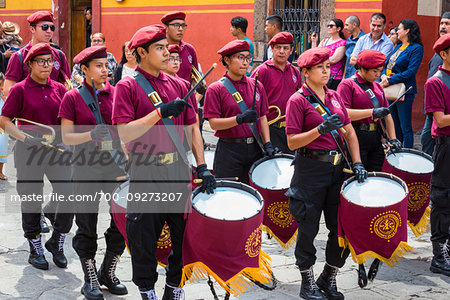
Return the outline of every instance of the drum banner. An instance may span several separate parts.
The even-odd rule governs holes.
[[[392,166],[385,160],[383,167],[383,172],[390,173],[399,177],[407,184],[409,190],[408,209],[408,218],[407,223],[415,235],[418,236],[422,235],[425,231],[430,219],[430,214],[431,210],[429,206],[430,200],[430,189],[431,173],[427,174],[418,174],[406,172],[398,169]]]
[[[407,215],[407,203],[406,198],[401,202],[383,207],[365,207],[349,202],[341,193],[341,199],[338,212],[338,241],[340,247],[349,247],[353,260],[358,264],[362,264],[372,257],[377,258],[392,267],[397,264],[405,253],[413,250],[413,248],[407,244],[407,229],[406,225]]]
[[[271,235],[280,244],[282,248],[287,249],[291,247],[296,242],[298,229],[298,224],[294,219],[289,210],[289,206],[288,197],[284,196],[285,191],[284,190],[280,192],[258,188],[258,190],[263,197],[264,201],[264,210],[263,229]]]
[[[237,295],[245,291],[253,284],[252,279],[264,283],[268,283],[272,280],[271,271],[271,258],[261,250],[262,230],[261,225],[263,217],[262,212],[247,220],[230,221],[207,218],[193,209],[187,221],[183,243],[183,273],[181,286],[186,283],[212,276],[223,289],[230,293]],[[206,225],[208,229],[204,230]]]

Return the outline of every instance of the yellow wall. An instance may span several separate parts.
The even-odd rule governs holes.
[[[41,9],[51,9],[52,7],[52,1],[50,0],[7,0],[6,3],[6,8],[0,8],[0,16],[4,16],[5,13],[8,13],[8,11],[21,11],[21,10],[25,11]],[[21,12],[16,12],[19,13]]]

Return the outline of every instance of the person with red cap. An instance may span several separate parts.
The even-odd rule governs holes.
[[[185,225],[184,214],[191,188],[188,184],[190,180],[189,164],[183,146],[183,126],[191,126],[197,124],[196,112],[185,99],[188,93],[185,83],[160,71],[167,69],[169,59],[168,42],[166,38],[166,28],[161,25],[152,25],[139,29],[133,36],[129,44],[139,64],[133,77],[125,77],[116,85],[113,105],[112,122],[117,125],[120,138],[125,143],[130,156],[130,176],[129,195],[127,203],[127,223],[126,227],[127,239],[132,261],[132,280],[138,286],[142,299],[156,299],[155,286],[158,277],[156,252],[158,240],[165,222],[169,225],[172,246],[172,251],[168,258],[166,282],[163,299],[184,299],[184,291],[180,286],[182,274],[182,243]],[[215,178],[207,169],[204,158],[203,145],[198,126],[192,126],[194,131],[192,143],[193,153],[197,163],[197,177],[203,180],[201,191],[211,193],[215,190]],[[151,196],[172,199],[175,195],[178,200],[173,202],[148,200]],[[147,200],[147,202],[139,201],[139,197]]]
[[[0,116],[0,126],[7,133],[17,139],[14,150],[15,164],[17,171],[17,192],[21,198],[31,197],[33,201],[25,201],[21,203],[22,215],[22,226],[30,247],[30,255],[28,261],[34,267],[45,270],[49,268],[48,262],[45,258],[41,238],[41,228],[40,223],[44,182],[44,173],[51,183],[53,188],[53,194],[66,200],[72,193],[72,186],[70,182],[70,167],[63,162],[64,153],[60,153],[54,149],[61,141],[59,126],[58,111],[62,99],[67,90],[63,85],[51,79],[50,76],[54,59],[52,48],[48,43],[38,43],[30,48],[24,62],[30,68],[31,72],[24,80],[14,85],[8,96]],[[58,201],[51,218],[54,231],[50,239],[45,243],[45,247],[52,253],[54,263],[59,267],[64,268],[68,265],[63,249],[64,240],[72,225],[74,215],[58,209],[62,207]],[[31,125],[35,122],[44,125],[53,127],[57,136],[48,136],[49,130],[37,125]],[[17,118],[17,127],[12,121]]]
[[[27,17],[31,34],[31,41],[17,52],[13,54],[9,60],[5,76],[6,77],[4,90],[6,95],[8,95],[9,91],[14,84],[25,79],[30,72],[30,69],[25,62],[26,57],[29,52],[31,47],[39,43],[49,43],[52,38],[56,28],[54,24],[54,18],[52,13],[48,11],[38,11]],[[55,81],[65,83],[66,79],[70,79],[70,68],[66,56],[62,51],[52,47],[51,50],[54,58],[53,67],[51,71],[50,78]]]
[[[258,82],[255,90],[256,81],[252,78],[246,77],[245,74],[252,59],[249,49],[249,44],[244,40],[235,40],[228,43],[217,52],[222,56],[222,63],[227,69],[226,74],[218,81],[210,85],[206,92],[204,110],[204,118],[209,120],[211,127],[215,132],[215,136],[219,138],[216,150],[213,169],[216,177],[238,177],[241,182],[249,184],[248,173],[251,165],[265,153],[271,157],[276,153],[270,141],[270,135],[266,116],[268,112],[267,96],[262,84]]]
[[[351,123],[343,102],[338,93],[326,87],[330,74],[329,48],[324,47],[318,47],[303,52],[298,59],[297,63],[306,79],[301,89],[289,98],[287,106],[286,119],[286,132],[289,149],[297,151],[294,163],[295,168],[290,188],[286,194],[289,198],[289,210],[299,224],[298,235],[295,251],[296,263],[300,270],[302,278],[300,297],[306,299],[344,299],[344,295],[337,290],[336,281],[336,276],[349,254],[349,250],[339,247],[338,240],[337,218],[341,186],[346,177],[343,171],[345,161],[350,160],[344,157],[345,147],[339,130],[345,129],[344,137],[347,143],[353,163],[352,168],[358,182],[363,182],[367,177],[367,172],[361,162],[357,137]],[[316,260],[314,241],[319,229],[319,223],[322,212],[325,217],[325,222],[329,231],[325,254],[326,262],[323,271],[316,282],[314,278],[313,267]]]
[[[434,169],[431,180],[431,186],[430,195],[432,206],[430,218],[431,232],[431,238],[433,249],[433,258],[431,263],[430,270],[435,273],[439,273],[450,276],[450,247],[448,241],[450,238],[450,203],[449,199],[450,183],[450,91],[450,33],[439,38],[434,45],[433,50],[442,58],[443,62],[438,71],[431,77],[427,81],[425,85],[425,113],[433,115],[432,134],[435,141],[435,149],[433,155],[434,165]]]
[[[92,46],[81,51],[74,59],[74,63],[79,65],[84,74],[85,79],[79,88],[70,90],[64,97],[59,109],[59,116],[61,120],[62,138],[65,144],[75,146],[74,153],[75,158],[72,162],[72,179],[74,183],[74,195],[91,195],[94,201],[86,203],[82,202],[77,204],[75,219],[78,228],[72,242],[73,247],[79,256],[84,274],[84,284],[80,292],[88,299],[103,299],[103,295],[99,285],[105,285],[112,294],[123,295],[128,293],[126,286],[122,285],[115,274],[117,264],[125,248],[125,241],[118,229],[111,215],[110,225],[104,234],[106,243],[106,251],[102,265],[97,273],[95,258],[97,247],[97,225],[99,205],[99,199],[94,198],[94,194],[102,194],[111,195],[116,185],[116,178],[126,174],[118,165],[123,158],[118,150],[121,146],[117,134],[110,125],[112,112],[114,89],[107,80],[108,74],[108,64],[106,46]]]
[[[291,33],[287,32],[280,32],[274,36],[268,43],[272,50],[273,57],[266,61],[255,70],[252,75],[253,79],[258,73],[258,79],[263,85],[268,97],[269,110],[273,105],[280,110],[279,114],[276,110],[269,111],[267,118],[269,123],[273,122],[269,127],[271,140],[272,144],[284,153],[294,154],[295,153],[288,148],[285,127],[286,124],[285,119],[287,102],[291,95],[295,93],[302,85],[301,75],[299,70],[287,61],[294,49],[293,44],[293,37]]]

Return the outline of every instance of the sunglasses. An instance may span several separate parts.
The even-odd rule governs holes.
[[[54,27],[56,26],[52,25],[45,24],[43,25],[39,25],[43,31],[48,31],[49,28],[52,32],[54,32],[56,28]]]
[[[337,25],[329,24],[328,23],[327,28],[332,28],[336,26]]]

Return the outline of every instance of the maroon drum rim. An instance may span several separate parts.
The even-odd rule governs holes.
[[[387,157],[393,155],[396,153],[410,153],[418,155],[423,157],[427,159],[433,163],[433,160],[431,156],[421,151],[414,149],[406,148],[400,149],[402,150],[397,151],[393,154],[389,152],[386,153],[386,161],[389,165],[395,169],[399,170],[406,173],[413,174],[423,175],[425,174],[429,174],[432,172],[414,172],[414,173],[401,169],[398,168],[392,165],[387,158],[389,158]]]
[[[274,157],[265,156],[262,158],[253,163],[249,171],[249,178],[252,184],[257,187],[265,190],[280,191],[286,190],[290,187],[275,189],[268,189],[267,187],[263,187],[255,183],[252,179],[252,175],[256,167],[260,165],[262,163],[266,161],[278,158],[286,158],[294,160],[295,156],[290,154],[280,153],[273,156]]]

